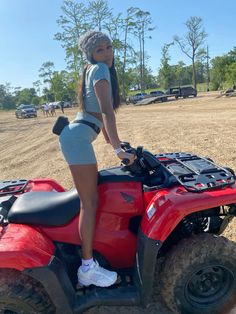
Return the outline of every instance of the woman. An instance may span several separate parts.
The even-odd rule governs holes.
[[[93,242],[96,218],[96,211],[98,203],[97,181],[98,177],[98,171],[97,164],[93,148],[91,143],[95,140],[101,128],[105,139],[113,148],[115,153],[119,159],[129,159],[129,164],[133,163],[135,156],[123,151],[120,146],[120,140],[117,131],[114,111],[120,106],[119,91],[116,72],[114,67],[113,52],[111,41],[108,36],[101,32],[93,31],[85,34],[79,41],[79,46],[89,64],[85,68],[83,74],[80,95],[80,103],[82,111],[77,114],[76,120],[64,128],[60,136],[60,143],[61,149],[70,169],[74,183],[80,197],[81,203],[79,226],[79,232],[82,244],[82,264],[78,270],[78,280],[81,285],[89,286],[91,284],[102,287],[106,287],[115,283],[117,279],[117,273],[105,269],[99,266],[97,262],[93,260]]]

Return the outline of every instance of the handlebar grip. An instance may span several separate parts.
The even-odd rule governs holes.
[[[125,158],[120,162],[124,165],[128,165],[130,161],[128,158]]]
[[[121,148],[125,150],[125,151],[131,148],[130,143],[128,142],[121,142],[120,144]]]

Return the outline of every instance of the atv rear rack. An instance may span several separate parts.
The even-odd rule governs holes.
[[[0,181],[0,196],[14,194],[21,193],[25,191],[25,187],[26,188],[29,181],[30,180],[21,179],[19,180],[14,180]]]
[[[235,175],[228,168],[224,168],[217,165],[212,161],[206,158],[201,157],[187,153],[181,152],[177,153],[157,154],[156,156],[161,163],[170,173],[176,177],[177,181],[189,191],[192,192],[199,192],[226,187],[231,185],[235,183]]]

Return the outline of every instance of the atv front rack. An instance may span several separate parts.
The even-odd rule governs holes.
[[[201,157],[187,153],[179,152],[181,153],[173,153],[161,154],[155,155],[161,163],[170,173],[176,177],[177,181],[189,191],[192,192],[201,192],[207,190],[222,188],[231,185],[235,183],[235,175],[229,169],[221,167],[217,165],[212,161],[206,158]]]
[[[20,193],[24,192],[26,187],[27,187],[29,180],[22,179],[20,180],[14,180],[0,181],[0,196],[14,194]]]

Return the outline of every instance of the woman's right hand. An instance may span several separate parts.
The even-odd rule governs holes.
[[[129,161],[128,165],[130,166],[132,163],[133,165],[133,163],[136,158],[137,157],[133,154],[128,153],[122,150],[122,151],[117,154],[117,157],[122,160],[126,159],[130,160]]]

